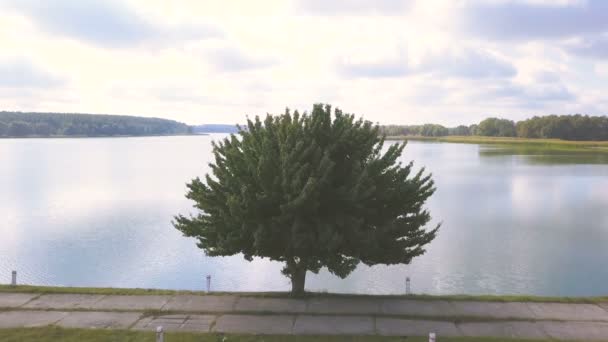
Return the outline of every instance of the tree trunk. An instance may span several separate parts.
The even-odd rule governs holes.
[[[296,296],[304,295],[305,289],[306,268],[298,265],[291,270],[291,276],[290,274],[292,286],[291,295]]]

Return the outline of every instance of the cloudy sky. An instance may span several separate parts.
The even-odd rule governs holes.
[[[245,116],[281,112],[286,106],[306,110],[315,102],[328,102],[378,123],[412,124],[430,122],[450,125],[474,123],[489,115],[517,119],[535,115],[581,113],[597,115],[608,114],[608,1],[604,0],[408,0],[244,0],[240,1],[162,0],[0,0],[0,110],[102,113],[165,117],[189,123],[243,123]]]

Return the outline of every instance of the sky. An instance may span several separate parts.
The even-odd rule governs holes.
[[[213,123],[243,123],[248,116],[282,113],[286,107],[309,111],[313,103],[324,102],[381,124],[418,124],[430,122],[447,125],[472,124],[490,116],[519,120],[535,115],[579,113],[593,115],[608,114],[608,19],[608,0],[255,0],[206,1],[202,0],[0,0],[0,110],[121,114],[168,118],[192,124]]]

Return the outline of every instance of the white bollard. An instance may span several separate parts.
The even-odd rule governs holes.
[[[410,282],[410,278],[408,277],[406,277],[406,295],[410,295],[411,293]]]
[[[436,334],[434,333],[430,333],[429,336],[429,342],[436,342]]]
[[[207,275],[206,278],[206,285],[207,293],[209,293],[211,289],[211,275]]]
[[[156,342],[164,342],[164,331],[162,326],[158,326],[156,330]]]
[[[12,277],[11,284],[12,286],[16,286],[17,284],[17,271],[13,270],[12,273]]]

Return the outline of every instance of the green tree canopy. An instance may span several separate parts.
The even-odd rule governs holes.
[[[553,138],[569,140],[608,140],[608,117],[592,116],[585,116],[579,114],[575,115],[552,115],[539,117],[537,116],[517,123],[517,132],[518,136],[528,138]]]
[[[512,121],[507,119],[493,118],[487,118],[479,123],[476,133],[479,135],[484,136],[512,137],[516,137],[515,123]]]
[[[439,226],[427,230],[423,227],[432,219],[423,206],[435,190],[431,176],[423,171],[413,172],[413,164],[402,165],[398,160],[406,144],[394,144],[383,150],[384,139],[379,136],[379,127],[336,109],[332,114],[330,105],[316,104],[310,114],[286,111],[283,115],[266,117],[263,123],[257,116],[246,128],[214,145],[215,162],[210,164],[212,172],[203,180],[196,178],[189,183],[187,197],[195,202],[198,213],[194,216],[176,216],[174,226],[186,235],[198,239],[198,246],[211,256],[224,256],[242,253],[248,261],[257,256],[286,263],[282,272],[292,280],[292,294],[303,293],[306,271],[317,272],[324,267],[334,274],[345,278],[361,261],[367,265],[407,263],[425,252],[424,246],[435,238]]]

